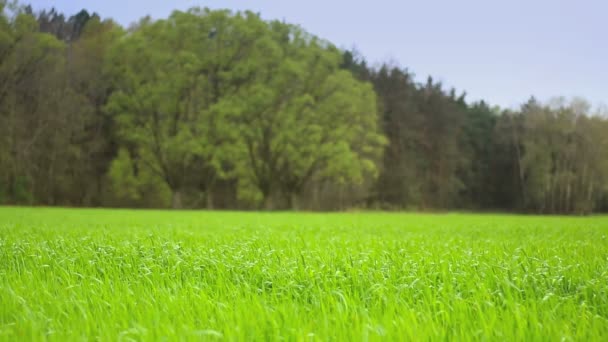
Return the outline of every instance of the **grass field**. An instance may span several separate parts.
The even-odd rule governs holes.
[[[128,340],[272,340],[469,340],[608,340],[608,217],[579,218],[449,214],[437,215],[372,213],[319,214],[203,212],[0,208],[0,339],[13,341],[101,339],[105,341]]]

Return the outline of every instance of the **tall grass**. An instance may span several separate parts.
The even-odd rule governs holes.
[[[0,340],[175,340],[387,340],[608,340],[608,217],[575,218],[478,215],[358,214],[321,214],[186,212],[0,208]]]

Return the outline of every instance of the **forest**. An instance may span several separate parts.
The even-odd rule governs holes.
[[[0,3],[0,205],[258,210],[304,210],[325,211],[363,209],[436,211],[457,210],[514,212],[548,214],[585,214],[608,211],[608,113],[579,98],[539,101],[532,96],[517,109],[502,109],[484,101],[469,102],[465,93],[445,86],[429,77],[421,83],[409,69],[390,63],[371,66],[359,53],[342,49],[298,26],[280,21],[263,20],[258,13],[198,8],[174,12],[167,19],[156,20],[146,17],[127,28],[85,10],[70,16],[51,9],[35,13],[30,6]]]

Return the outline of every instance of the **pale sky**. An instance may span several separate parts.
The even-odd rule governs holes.
[[[313,34],[326,39],[343,48],[356,48],[372,64],[390,60],[415,73],[421,82],[429,75],[458,90],[467,92],[469,101],[481,99],[502,107],[515,107],[533,95],[543,101],[555,96],[582,96],[596,105],[608,102],[608,0],[464,0],[370,1],[318,0],[296,1],[288,0],[210,1],[178,0],[171,1],[151,0],[29,0],[35,10],[54,7],[70,16],[83,8],[114,19],[125,26],[148,14],[155,18],[167,17],[173,9],[183,10],[195,6],[241,10],[248,9],[261,13],[265,19],[281,19],[300,25]]]

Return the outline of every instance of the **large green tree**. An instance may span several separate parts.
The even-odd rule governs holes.
[[[169,19],[156,21],[144,20],[117,46],[112,59],[115,63],[116,89],[111,97],[108,110],[115,114],[122,140],[138,164],[156,174],[172,191],[172,207],[181,207],[184,193],[189,189],[199,189],[206,192],[209,199],[214,181],[225,173],[227,159],[225,147],[234,133],[226,123],[225,113],[231,112],[235,102],[234,93],[247,81],[252,70],[257,67],[252,51],[256,46],[257,41],[264,38],[265,23],[255,14],[193,9],[188,12],[174,12]]]
[[[239,156],[235,161],[242,192],[256,200],[261,200],[265,208],[278,207],[277,202],[282,201],[292,208],[298,208],[298,199],[304,188],[313,181],[317,182],[329,179],[339,183],[360,183],[368,176],[377,174],[376,163],[385,140],[379,130],[375,95],[370,85],[356,80],[349,72],[340,69],[342,55],[336,48],[296,27],[273,21],[271,25],[272,40],[265,41],[265,57],[259,59],[261,63],[255,74],[255,80],[239,94],[242,102],[237,116]]]

